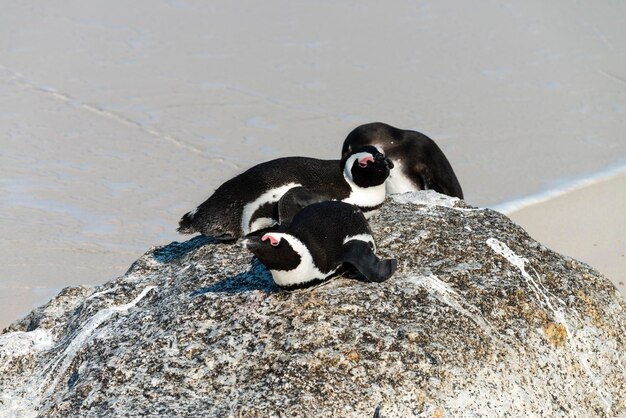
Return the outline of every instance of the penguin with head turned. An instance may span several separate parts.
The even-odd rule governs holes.
[[[365,217],[360,209],[350,204],[336,201],[326,201],[309,205],[297,212],[289,224],[284,223],[274,230],[248,235],[242,242],[270,271],[276,285],[286,288],[295,288],[304,287],[325,280],[341,271],[344,264],[354,267],[362,274],[364,282],[381,282],[388,279],[396,270],[397,263],[395,259],[380,260],[375,254],[375,243]]]
[[[359,126],[349,133],[343,144],[342,155],[349,155],[353,150],[366,145],[372,145],[380,148],[388,158],[394,161],[395,167],[391,172],[386,182],[387,192],[391,194],[430,189],[454,197],[463,198],[463,192],[455,174],[449,162],[441,150],[432,139],[417,131],[399,129],[384,123],[376,122]]]
[[[340,160],[322,160],[304,157],[286,157],[258,164],[221,185],[209,198],[195,209],[185,214],[180,221],[178,231],[182,233],[200,233],[223,241],[235,240],[252,232],[277,225],[277,203],[283,195],[292,189],[298,188],[299,192],[290,194],[290,203],[284,205],[292,212],[311,203],[329,200],[341,201],[355,205],[362,209],[367,216],[381,206],[385,197],[385,182],[394,164],[373,146],[366,145],[355,147]]]

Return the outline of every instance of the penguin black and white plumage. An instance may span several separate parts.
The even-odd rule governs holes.
[[[235,240],[251,232],[273,226],[277,223],[276,204],[283,195],[292,188],[301,187],[313,201],[337,200],[356,205],[368,213],[381,206],[385,197],[385,182],[394,164],[373,146],[357,147],[339,160],[322,160],[304,157],[291,157],[281,158],[259,164],[222,184],[208,199],[194,210],[184,215],[180,221],[178,231],[182,233],[199,233],[222,240]]]
[[[299,211],[288,226],[281,226],[272,231],[248,235],[242,242],[270,271],[275,282],[278,286],[289,288],[306,286],[326,279],[336,274],[345,263],[355,267],[364,277],[364,281],[373,282],[381,282],[389,278],[396,271],[397,263],[395,259],[380,260],[375,254],[375,245],[370,228],[362,211],[353,205],[336,201],[326,201],[312,204]]]
[[[384,123],[376,122],[359,126],[349,133],[344,142],[341,155],[349,155],[354,149],[367,145],[373,145],[382,149],[386,156],[394,161],[395,167],[391,172],[386,184],[388,194],[430,189],[454,197],[463,198],[463,192],[451,165],[441,150],[432,139],[417,131],[399,129]]]

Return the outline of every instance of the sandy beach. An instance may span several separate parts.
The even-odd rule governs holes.
[[[626,298],[626,173],[592,185],[583,187],[536,205],[532,205],[510,213],[509,217],[524,228],[532,236],[547,247],[593,266],[611,280]]]
[[[509,209],[505,211],[544,245],[593,265],[623,289],[626,223],[624,174],[571,190],[568,185],[626,167],[626,4],[527,1],[520,4],[499,0],[478,5],[461,2],[348,2],[323,4],[280,1],[213,3],[187,1],[85,2],[55,0],[47,2],[8,2],[0,16],[0,263],[0,328],[42,304],[65,286],[100,284],[122,274],[149,247],[187,238],[175,232],[179,217],[209,196],[222,182],[258,162],[289,155],[338,158],[344,137],[359,124],[376,121],[423,132],[437,141],[454,168],[470,205]],[[506,206],[511,202],[528,202],[520,206]]]

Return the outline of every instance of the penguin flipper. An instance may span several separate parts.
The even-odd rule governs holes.
[[[312,204],[328,200],[327,196],[317,193],[315,193],[304,187],[300,186],[289,189],[282,197],[281,197],[277,204],[278,212],[278,221],[280,225],[289,225],[292,221],[294,216],[303,208]]]
[[[423,190],[433,190],[441,194],[450,195],[450,191],[438,182],[428,173],[424,173],[421,177],[423,185]]]
[[[415,165],[412,170],[412,176],[420,179],[422,188],[424,190],[433,190],[439,193],[458,198],[463,199],[463,193],[460,185],[450,165],[442,154],[441,157],[443,159],[440,166],[430,164],[420,163]]]
[[[364,281],[371,282],[383,282],[392,276],[397,267],[397,260],[393,259],[382,260],[377,257],[368,243],[360,240],[350,240],[343,245],[343,261],[352,265],[365,277]]]
[[[419,190],[433,190],[439,193],[458,198],[463,199],[463,194],[460,186],[453,172],[445,172],[440,166],[434,169],[427,165],[420,163],[414,167],[411,173],[412,178],[420,179],[416,181]]]
[[[424,186],[425,184],[424,190],[433,190],[441,194],[442,194],[463,199],[463,193],[458,185],[458,181],[456,188],[453,184],[448,187],[440,182],[435,180],[431,178],[424,178]]]

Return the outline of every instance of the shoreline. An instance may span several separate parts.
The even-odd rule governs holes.
[[[579,176],[573,179],[560,181],[560,185],[546,190],[517,199],[510,200],[491,206],[490,209],[500,212],[508,216],[513,213],[521,211],[529,207],[547,202],[576,191],[605,182],[626,174],[626,163],[622,163],[613,165],[604,170],[583,176]]]

